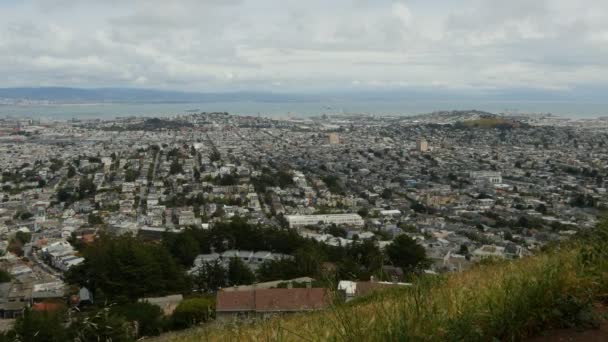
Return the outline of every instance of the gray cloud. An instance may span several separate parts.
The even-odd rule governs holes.
[[[328,1],[208,0],[163,1],[159,0],[107,1],[79,0],[29,0],[0,3],[0,12],[5,14],[0,26],[0,68],[1,86],[49,85],[78,86],[136,86],[201,91],[263,88],[278,90],[415,86],[488,89],[526,87],[566,89],[571,87],[603,85],[608,76],[608,2],[595,0],[510,1],[488,0],[392,1],[344,0]]]

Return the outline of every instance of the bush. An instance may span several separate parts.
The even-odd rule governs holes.
[[[176,308],[172,316],[172,324],[175,329],[184,329],[210,320],[213,316],[215,303],[211,299],[203,298],[184,299]]]
[[[26,309],[22,317],[18,318],[15,323],[14,330],[10,333],[15,335],[14,341],[32,342],[37,341],[42,341],[59,342],[68,340],[68,335],[66,330],[63,325],[64,319],[64,312],[36,312]]]
[[[4,270],[0,270],[0,283],[4,283],[9,282],[11,281],[11,277],[9,273],[8,272]]]
[[[163,313],[160,307],[146,302],[140,302],[136,303],[131,303],[114,307],[111,310],[112,313],[123,317],[130,322],[137,322],[139,336],[157,336],[164,330]]]

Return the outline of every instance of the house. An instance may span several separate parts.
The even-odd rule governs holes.
[[[505,259],[505,247],[498,246],[492,245],[484,245],[472,252],[473,259],[476,261],[487,258],[494,258]]]
[[[233,319],[240,317],[262,317],[275,314],[291,313],[320,310],[327,308],[330,305],[331,299],[327,289],[321,288],[274,288],[270,289],[255,289],[247,291],[218,291],[216,298],[216,319],[221,320]]]
[[[369,294],[375,291],[384,289],[400,287],[411,286],[411,283],[385,282],[380,282],[373,280],[367,281],[347,281],[343,280],[338,283],[338,291],[342,292],[347,302],[355,297],[364,296]]]

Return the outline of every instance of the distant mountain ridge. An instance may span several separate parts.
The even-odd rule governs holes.
[[[358,101],[381,102],[386,101],[439,102],[451,101],[456,102],[504,101],[517,103],[522,101],[575,102],[594,101],[598,103],[605,101],[604,88],[579,88],[567,90],[551,90],[528,88],[486,89],[470,90],[435,87],[371,88],[345,88],[341,90],[323,90],[295,92],[262,90],[250,91],[225,91],[197,92],[124,87],[90,88],[62,87],[15,87],[11,88],[0,88],[0,103],[20,102],[81,103],[128,103],[163,103],[243,102],[249,101],[260,102],[322,102],[329,103],[339,101]]]
[[[175,102],[220,102],[243,101],[274,102],[306,101],[318,99],[314,96],[287,94],[279,94],[267,92],[239,92],[205,93],[173,91],[152,89],[122,88],[81,88],[59,87],[23,87],[21,88],[0,88],[0,99],[5,99],[60,103],[125,102],[144,102],[148,103]]]

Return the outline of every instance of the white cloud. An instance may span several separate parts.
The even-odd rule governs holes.
[[[376,86],[405,86],[470,88],[533,87],[547,89],[602,84],[608,75],[608,2],[597,0],[582,1],[570,0],[512,0],[370,1],[366,0],[306,1],[231,0],[183,1],[139,0],[130,1],[56,0],[30,0],[0,5],[4,20],[0,24],[0,74],[4,86],[49,84],[75,86],[141,86],[202,91],[209,90],[254,89],[260,87],[292,90]]]

